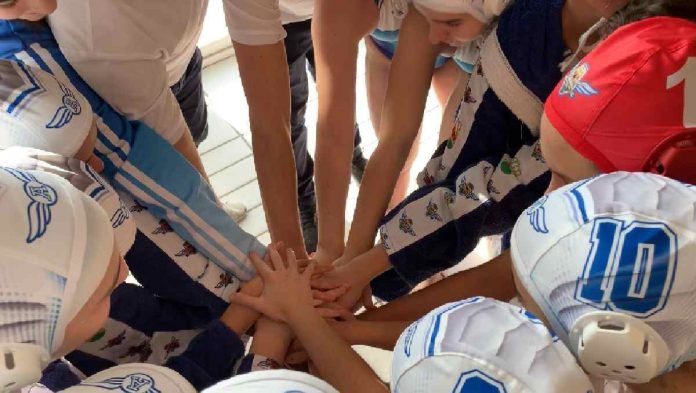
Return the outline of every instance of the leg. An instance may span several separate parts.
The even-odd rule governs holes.
[[[314,163],[307,150],[307,129],[305,125],[305,114],[308,97],[307,54],[312,49],[311,34],[311,20],[284,25],[287,35],[285,39],[286,53],[289,69],[291,96],[291,133],[297,173],[298,189],[298,202],[305,244],[308,252],[315,252],[317,243],[316,207],[313,176],[314,172]]]
[[[193,56],[182,79],[170,88],[176,97],[184,117],[190,130],[194,141],[197,147],[207,136],[208,132],[207,109],[202,84],[202,57],[200,49],[196,48]]]

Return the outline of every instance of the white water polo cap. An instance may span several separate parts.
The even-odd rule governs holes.
[[[110,219],[118,248],[122,256],[126,255],[134,243],[137,230],[135,220],[117,192],[112,188],[110,184],[88,165],[80,160],[36,149],[17,146],[0,151],[0,166],[6,166],[26,170],[34,170],[56,174],[67,180],[76,188],[95,200],[104,210]]]
[[[540,199],[520,216],[513,231],[511,249],[515,273],[553,328],[577,356],[585,370],[598,377],[630,383],[643,383],[679,367],[682,363],[696,358],[696,188],[655,174],[616,172],[565,186]]]
[[[166,367],[149,364],[133,363],[116,366],[93,375],[84,380],[80,384],[61,391],[61,393],[85,393],[109,391],[135,393],[196,393],[194,387],[182,376],[173,370]]]
[[[39,380],[43,368],[63,342],[67,326],[92,295],[103,279],[111,258],[115,238],[108,219],[99,205],[59,176],[39,171],[28,171],[0,166],[0,222],[6,223],[1,226],[0,247],[0,392],[13,391]]]
[[[501,14],[513,0],[413,0],[414,3],[437,12],[448,13],[466,13],[471,15],[481,22],[488,23]]]
[[[562,391],[569,393],[591,393],[593,389],[590,381],[565,345],[556,337],[533,315],[522,308],[487,298],[477,297],[445,305],[435,309],[405,330],[399,339],[394,350],[391,391],[397,393],[455,392],[462,393],[551,393]]]
[[[203,391],[203,393],[314,393],[338,393],[338,391],[326,382],[310,374],[302,372],[287,370],[270,370],[266,371],[258,371],[231,378]]]
[[[60,81],[54,76],[40,69],[29,67],[23,64],[7,60],[0,60],[0,134],[0,148],[15,146],[25,146],[53,152],[68,157],[74,156],[79,150],[88,136],[94,120],[94,116],[90,105],[86,98],[69,83]]]

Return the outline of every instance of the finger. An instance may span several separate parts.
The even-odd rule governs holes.
[[[315,278],[312,278],[310,282],[312,288],[322,290],[329,290],[337,288],[346,283],[340,282],[336,279],[331,277],[327,277],[326,274]]]
[[[313,273],[313,276],[317,276],[331,271],[334,270],[334,266],[330,265],[332,264],[327,264],[323,263],[325,264],[317,264]]]
[[[316,267],[317,263],[316,261],[312,261],[302,273],[302,277],[307,281],[304,282],[311,282],[311,278]]]
[[[315,301],[314,304],[315,307],[324,303],[331,302],[335,301],[335,299],[330,296],[327,296],[325,291],[316,290],[312,290],[312,296]]]
[[[255,311],[265,315],[267,310],[267,306],[265,302],[261,299],[257,297],[250,296],[241,292],[237,292],[230,297],[230,302],[242,306],[249,308]]]
[[[286,246],[285,247],[284,241],[279,241],[275,243],[274,244],[274,248],[278,251],[280,252],[285,250]]]
[[[336,318],[347,321],[356,319],[355,315],[349,310],[338,305],[334,303],[330,303],[316,309],[319,315],[325,318]]]
[[[267,250],[266,253],[263,258],[264,262],[270,267],[272,267],[271,256],[270,250],[275,249],[275,243],[272,243],[267,246]]]
[[[313,260],[310,258],[306,259],[297,259],[297,264],[299,269],[302,270]]]
[[[282,258],[277,250],[273,249],[272,249],[270,250],[269,250],[271,261],[271,262],[273,269],[277,271],[286,269],[283,261]]]
[[[298,270],[298,266],[296,257],[295,253],[293,249],[288,249],[286,253],[287,258],[288,268],[289,269],[293,272],[297,272]]]
[[[317,298],[313,298],[312,303],[313,307],[317,308],[318,307],[324,305],[326,302],[323,300]]]
[[[257,273],[261,276],[261,278],[265,280],[268,274],[272,271],[269,267],[261,258],[257,253],[252,252],[248,255],[250,260],[256,269]]]
[[[315,299],[319,299],[325,302],[334,302],[343,295],[349,291],[350,287],[347,283],[333,289],[322,291],[316,291],[318,290],[313,291],[313,295],[316,292],[314,296]]]
[[[367,311],[368,310],[373,310],[377,308],[374,304],[372,295],[372,291],[370,285],[367,285],[363,291],[362,294],[362,298],[363,304]]]

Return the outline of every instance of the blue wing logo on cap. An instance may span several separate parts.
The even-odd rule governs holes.
[[[131,374],[124,377],[116,377],[107,379],[101,382],[93,383],[82,383],[81,386],[89,386],[98,387],[107,390],[111,390],[126,393],[161,393],[161,391],[155,387],[155,382],[153,378],[147,374],[138,373],[134,374]]]
[[[24,183],[24,193],[29,197],[30,202],[27,208],[27,212],[29,225],[29,232],[26,239],[26,243],[32,243],[43,236],[46,232],[52,218],[51,207],[57,203],[58,197],[54,188],[41,182],[30,173],[12,168],[2,168],[8,173]]]
[[[69,88],[59,81],[58,83],[63,93],[62,100],[63,104],[56,112],[51,120],[46,124],[46,128],[52,128],[56,129],[61,128],[68,124],[72,120],[73,116],[80,114],[82,110],[81,106],[74,94]]]
[[[583,80],[589,70],[589,65],[585,63],[575,67],[564,79],[558,93],[560,97],[566,95],[571,99],[575,98],[576,93],[587,96],[592,96],[600,93],[587,82]]]
[[[544,206],[547,200],[548,200],[548,196],[544,196],[532,205],[527,211],[527,215],[531,226],[536,232],[540,233],[545,234],[549,233],[546,217],[546,211]]]

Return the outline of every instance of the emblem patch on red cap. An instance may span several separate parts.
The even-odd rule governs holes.
[[[559,91],[559,96],[567,96],[572,99],[575,98],[576,93],[581,95],[590,96],[598,94],[598,91],[587,82],[583,80],[589,69],[589,65],[585,63],[575,67],[563,80],[562,85]]]

